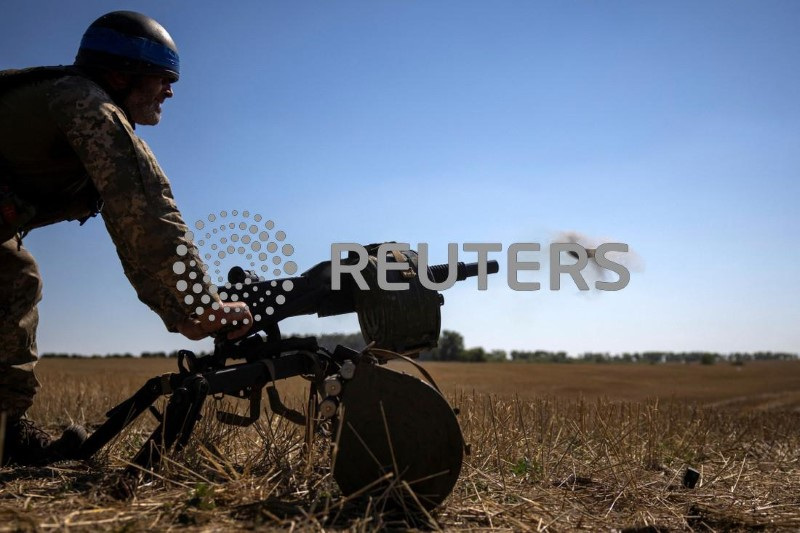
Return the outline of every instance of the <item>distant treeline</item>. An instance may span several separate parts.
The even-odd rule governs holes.
[[[747,361],[764,360],[798,360],[798,354],[777,352],[765,352],[722,354],[713,352],[670,352],[654,351],[616,354],[589,352],[571,357],[564,351],[547,351],[543,350],[529,351],[513,350],[509,353],[504,350],[487,351],[480,347],[465,349],[463,336],[453,330],[443,330],[436,349],[421,353],[421,359],[437,361],[483,362],[506,361],[534,363],[646,363],[650,364],[665,363],[689,363],[712,364],[719,362],[729,362],[741,364]]]
[[[549,363],[553,362],[564,363],[646,363],[650,364],[665,363],[689,363],[712,364],[719,362],[744,363],[748,361],[777,360],[785,361],[798,359],[798,354],[778,352],[763,352],[723,354],[712,352],[669,352],[653,351],[616,354],[588,352],[574,357],[568,357],[564,352],[530,351],[511,351],[509,360],[534,363]]]
[[[142,352],[139,354],[133,354],[129,352],[124,353],[100,354],[93,354],[89,355],[69,353],[55,353],[49,352],[40,354],[40,357],[45,358],[177,358],[178,354],[178,351],[166,352],[160,351],[162,352]]]
[[[156,352],[143,352],[137,355],[130,353],[93,354],[89,355],[83,354],[59,353],[44,353],[39,357],[50,358],[156,358],[178,358],[178,350],[169,352],[162,351]],[[343,345],[358,350],[363,349],[366,345],[360,333],[353,333],[351,334],[320,334],[315,336],[317,340],[318,345],[332,351],[338,345]],[[194,351],[195,355],[201,357],[210,355],[214,352],[208,351]]]
[[[457,332],[450,330],[443,330],[440,336],[438,345],[435,349],[423,352],[419,359],[433,361],[485,362],[566,363],[644,363],[648,364],[669,363],[696,363],[709,365],[721,362],[740,364],[751,361],[782,360],[780,361],[798,360],[798,354],[779,352],[763,352],[722,354],[714,352],[673,352],[653,351],[616,354],[593,352],[588,352],[572,357],[563,351],[545,351],[495,350],[487,351],[481,347],[465,348],[463,336]],[[332,351],[336,345],[343,345],[358,350],[364,349],[365,343],[360,333],[349,334],[320,334],[315,336],[319,345]],[[95,354],[88,357],[125,358],[176,358],[179,351],[165,352],[146,352],[136,355],[130,353],[101,355]],[[86,358],[84,354],[44,353],[41,357],[66,358]],[[210,355],[210,352],[194,352],[199,356]]]

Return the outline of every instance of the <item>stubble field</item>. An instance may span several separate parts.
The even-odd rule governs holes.
[[[327,439],[318,437],[310,451],[304,447],[303,429],[268,413],[250,429],[231,429],[206,416],[200,423],[188,448],[170,459],[155,479],[143,482],[124,498],[118,497],[118,473],[153,424],[143,419],[89,463],[67,462],[43,468],[0,468],[0,530],[92,530],[125,531],[182,529],[228,531],[259,529],[371,530],[382,529],[515,530],[735,531],[800,530],[800,362],[757,362],[744,365],[456,364],[424,364],[456,408],[470,451],[452,495],[435,512],[402,514],[385,510],[383,500],[352,501],[342,497],[331,476]],[[83,360],[45,359],[37,368],[43,387],[29,416],[55,432],[73,421],[91,426],[101,423],[106,410],[127,397],[150,377],[175,370],[175,360],[143,359]],[[306,383],[297,377],[278,386],[289,405],[302,406]],[[682,480],[688,466],[700,472],[700,480],[694,488],[683,487]],[[411,367],[395,365],[397,369],[414,373]]]

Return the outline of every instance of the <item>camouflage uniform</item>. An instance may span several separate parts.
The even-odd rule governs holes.
[[[220,302],[201,269],[203,264],[195,247],[185,237],[187,229],[173,199],[169,183],[148,146],[136,136],[124,111],[101,86],[88,78],[65,69],[62,75],[21,85],[5,92],[0,100],[0,157],[6,182],[11,179],[13,191],[37,207],[39,219],[32,222],[34,226],[90,216],[97,197],[102,201],[101,215],[115,245],[125,273],[142,301],[157,313],[171,332],[194,311],[196,306],[185,302],[186,295],[175,288],[178,278],[172,268],[176,260],[194,261],[202,279],[202,291],[192,297],[209,302]],[[37,357],[35,335],[38,318],[36,306],[41,297],[41,281],[34,258],[14,237],[0,247],[0,409],[16,417],[29,408],[38,385],[33,370]],[[183,243],[189,252],[179,258],[175,251]]]

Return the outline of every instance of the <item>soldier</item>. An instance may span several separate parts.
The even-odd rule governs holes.
[[[1,463],[37,464],[70,457],[86,437],[84,429],[72,426],[56,441],[24,417],[39,386],[33,371],[37,358],[35,334],[38,320],[36,305],[41,298],[42,284],[35,260],[22,244],[22,237],[31,229],[66,220],[85,220],[100,213],[114,243],[125,273],[142,301],[159,315],[170,332],[179,332],[193,341],[216,333],[235,338],[246,333],[253,319],[246,304],[221,302],[207,276],[203,280],[201,293],[193,296],[209,303],[198,311],[177,288],[173,267],[180,249],[184,261],[203,265],[196,249],[185,237],[187,228],[174,201],[168,181],[147,145],[134,134],[135,125],[156,125],[160,120],[162,102],[173,96],[172,86],[179,78],[179,58],[173,39],[157,21],[136,12],[120,11],[105,14],[90,25],[84,35],[73,67],[43,67],[0,72],[0,259],[0,419],[6,420]]]

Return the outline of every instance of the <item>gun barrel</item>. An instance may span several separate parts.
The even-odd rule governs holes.
[[[480,263],[469,263],[459,262],[456,264],[457,274],[456,281],[462,281],[469,277],[476,277],[479,273]],[[429,279],[435,283],[441,283],[447,280],[450,270],[450,264],[441,264],[429,266]],[[486,263],[487,274],[496,274],[499,270],[499,263],[495,260],[491,260]]]
[[[261,328],[276,324],[287,317],[315,314],[319,316],[331,316],[356,312],[354,285],[346,284],[347,290],[332,291],[330,285],[331,268],[330,262],[326,261],[318,264],[300,276],[271,280],[260,280],[256,273],[237,266],[230,269],[228,276],[229,284],[217,289],[229,295],[236,294],[238,300],[247,303],[254,315],[260,315],[259,325]],[[455,280],[460,281],[479,275],[481,264],[459,262],[454,265],[457,271]],[[428,278],[435,283],[441,283],[447,280],[450,269],[449,264],[441,264],[428,267]],[[499,265],[497,261],[492,260],[485,263],[486,274],[498,273]],[[271,293],[271,299],[265,303],[263,295]],[[284,303],[274,306],[279,296]]]

